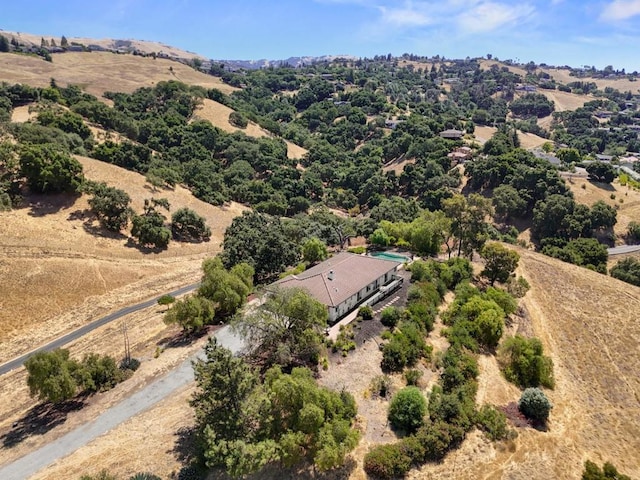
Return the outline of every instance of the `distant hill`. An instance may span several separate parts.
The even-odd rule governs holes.
[[[146,54],[150,54],[154,53],[171,58],[185,60],[190,60],[195,58],[204,59],[204,57],[195,53],[187,51],[158,42],[152,41],[128,39],[97,39],[82,37],[67,37],[68,44],[79,44],[91,49],[96,50],[102,49],[132,53],[135,51]],[[15,32],[0,30],[0,34],[11,40],[15,38],[18,42],[28,46],[40,46],[43,39],[51,44],[52,38],[58,47],[61,42],[61,37],[52,37],[21,32]]]
[[[266,59],[254,60],[229,60],[225,59],[219,60],[213,60],[213,62],[223,64],[228,68],[232,70],[243,69],[258,69],[270,67],[275,67],[283,65],[288,65],[295,68],[321,62],[330,62],[342,59],[350,61],[357,60],[359,57],[348,55],[325,55],[314,57],[315,56],[292,57],[280,60],[270,60]]]

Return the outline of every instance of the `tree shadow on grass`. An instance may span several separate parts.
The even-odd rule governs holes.
[[[41,217],[61,211],[72,207],[80,196],[79,194],[31,194],[25,198],[24,206],[30,209],[29,215],[35,217]]]
[[[129,237],[126,243],[125,242],[125,247],[130,248],[136,249],[145,254],[156,253],[160,253],[166,250],[166,248],[154,248],[148,247],[141,245],[135,241],[132,237]]]
[[[84,398],[76,398],[59,404],[43,403],[39,404],[30,409],[22,418],[14,423],[11,430],[2,434],[0,437],[3,447],[7,448],[11,448],[19,444],[28,438],[35,435],[43,435],[59,425],[63,424],[66,420],[69,413],[82,409],[85,404]]]

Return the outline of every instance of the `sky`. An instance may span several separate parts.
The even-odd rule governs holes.
[[[0,14],[0,29],[57,37],[121,38],[158,41],[214,59],[275,60],[296,56],[349,55],[364,57],[390,53],[395,56],[412,53],[423,56],[439,55],[448,58],[480,57],[491,54],[498,59],[574,66],[593,65],[600,69],[609,65],[629,71],[640,70],[640,0],[376,0],[112,0],[108,2],[67,0],[62,2],[47,0],[30,0],[28,4],[12,1],[3,5]]]

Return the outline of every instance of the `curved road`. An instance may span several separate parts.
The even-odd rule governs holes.
[[[608,255],[615,255],[631,253],[638,251],[640,251],[640,245],[624,245],[616,247],[607,249]]]
[[[40,351],[51,351],[79,338],[95,329],[131,313],[138,311],[156,304],[160,296],[141,303],[123,308],[106,316],[87,324],[40,347],[0,365],[0,376],[23,365],[27,358]],[[168,293],[169,295],[176,296],[195,290],[201,284],[195,283],[181,288]]]
[[[167,397],[173,392],[193,381],[194,377],[191,362],[204,354],[200,353],[187,360],[165,375],[107,410],[95,419],[68,433],[55,441],[51,442],[15,461],[0,467],[0,480],[22,480],[30,477],[59,459],[72,453],[79,448],[112,429],[132,417],[142,412]],[[231,330],[229,326],[224,326],[214,334],[221,345],[236,353],[241,350],[243,343]]]

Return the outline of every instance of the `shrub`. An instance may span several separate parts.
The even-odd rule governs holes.
[[[618,279],[636,286],[640,286],[640,260],[632,257],[629,257],[618,262],[610,271],[611,276]]]
[[[340,351],[343,356],[347,356],[348,352],[355,349],[356,345],[354,341],[354,334],[352,325],[340,326],[340,331],[332,348],[334,352]]]
[[[384,398],[390,393],[392,383],[390,377],[386,375],[380,375],[373,378],[371,382],[371,387],[372,395]]]
[[[358,311],[358,316],[362,317],[363,320],[371,320],[373,317],[374,312],[373,311],[372,307],[368,306],[362,306]]]
[[[234,111],[229,114],[229,118],[228,119],[230,124],[236,127],[241,128],[246,128],[248,124],[248,121],[246,117],[241,113]]]
[[[587,460],[585,463],[585,467],[582,476],[582,480],[631,480],[630,477],[619,472],[613,464],[606,462],[601,469],[594,463]]]
[[[158,298],[157,302],[159,305],[166,306],[171,304],[175,302],[177,300],[172,295],[166,294]]]
[[[364,469],[367,474],[376,478],[385,479],[391,479],[404,476],[409,470],[411,466],[411,459],[403,450],[400,443],[395,444],[379,445],[370,450],[365,457],[364,462]]]
[[[385,308],[381,313],[381,323],[385,326],[390,328],[394,328],[398,323],[400,319],[401,315],[401,310],[396,307],[391,306]]]
[[[519,410],[528,418],[535,421],[544,423],[548,418],[550,411],[553,406],[542,390],[538,388],[527,388],[523,393],[518,403]]]
[[[427,406],[426,399],[418,388],[413,386],[409,386],[399,391],[393,398],[389,407],[388,418],[391,424],[394,428],[408,432],[415,432],[423,423]]]
[[[206,223],[206,219],[190,209],[185,207],[176,211],[172,216],[171,231],[174,238],[181,241],[196,242],[209,241],[211,234],[211,229]]]
[[[407,385],[412,386],[416,386],[419,380],[423,375],[423,372],[419,370],[415,369],[409,369],[404,374]]]
[[[539,339],[535,338],[527,339],[519,335],[505,340],[499,350],[499,359],[505,376],[508,380],[522,388],[542,386],[549,388],[553,388],[554,384],[553,371],[553,363],[550,357],[544,356],[543,347]]]
[[[505,414],[490,405],[484,405],[478,412],[476,418],[478,427],[483,430],[489,439],[493,441],[503,440],[509,437],[509,430],[507,426],[506,418]]]

